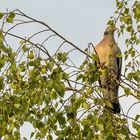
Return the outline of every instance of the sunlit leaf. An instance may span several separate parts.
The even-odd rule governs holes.
[[[6,20],[8,23],[13,23],[13,21],[15,17],[15,13],[14,12],[10,12]]]
[[[29,55],[28,53],[28,58],[31,59],[35,58],[34,57],[34,55],[33,51],[30,51]]]

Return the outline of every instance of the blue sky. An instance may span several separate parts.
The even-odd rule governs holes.
[[[113,16],[115,8],[115,1],[113,0],[95,0],[61,0],[2,0],[0,6],[0,11],[6,11],[6,9],[11,10],[18,9],[32,17],[45,22],[49,25],[55,30],[66,38],[70,41],[74,43],[82,49],[86,47],[89,42],[91,42],[95,45],[103,38],[103,34],[110,16]],[[136,100],[131,97],[125,97],[120,99],[120,100],[121,105],[125,112],[127,110],[131,104],[133,104]],[[22,135],[25,135],[29,140],[29,136],[28,134],[31,127],[27,124],[22,130]],[[136,106],[133,110],[134,111],[130,111],[130,116],[134,116],[139,111],[140,113],[140,107]],[[122,51],[124,51],[124,44],[123,39],[116,39]],[[122,95],[123,90],[120,90],[120,94]],[[34,30],[34,27],[33,29],[30,30]]]

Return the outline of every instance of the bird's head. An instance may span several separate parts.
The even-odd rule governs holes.
[[[109,25],[106,29],[104,33],[104,35],[109,35],[109,34],[113,35],[115,33],[113,32],[117,30],[117,28],[115,26],[111,25]]]

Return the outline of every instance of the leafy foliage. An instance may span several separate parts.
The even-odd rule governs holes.
[[[59,140],[66,139],[70,140],[77,139],[75,140],[83,139],[102,140],[100,139],[111,140],[140,139],[140,129],[139,113],[136,117],[132,118],[125,114],[114,115],[108,110],[104,109],[104,105],[111,106],[110,102],[102,98],[102,94],[105,90],[98,85],[99,76],[103,73],[98,70],[98,64],[99,62],[98,57],[92,48],[92,44],[90,44],[84,51],[60,35],[49,26],[43,22],[32,18],[17,10],[16,10],[8,13],[0,12],[0,17],[2,25],[0,33],[0,49],[1,53],[0,58],[0,128],[0,138],[9,140],[14,139],[20,139],[20,129],[25,122],[29,122],[34,128],[34,132],[31,133],[31,138],[52,140],[54,138]],[[126,50],[123,56],[117,55],[117,57],[125,57],[126,62],[124,74],[121,75],[122,78],[120,86],[124,89],[125,95],[123,96],[134,96],[136,99],[140,100],[140,69],[139,71],[140,62],[138,58],[140,54],[139,50],[134,48],[140,44],[139,38],[140,32],[140,4],[137,0],[133,2],[132,6],[129,6],[128,1],[116,1],[116,10],[115,14],[107,24],[116,24],[119,22],[119,29],[118,36],[120,36],[126,32],[130,35],[130,38],[126,38]],[[40,25],[42,30],[37,31],[25,38],[17,34],[18,35],[13,34],[12,30],[22,25],[26,27],[26,23],[33,25],[35,24]],[[53,36],[57,37],[59,40],[61,39],[60,45],[56,46],[55,52],[50,53],[47,44]],[[86,57],[81,64],[74,64],[78,61],[72,55],[78,52]],[[48,34],[48,32],[52,33],[44,39],[41,43],[35,41],[34,38],[42,35],[43,33]],[[133,128],[136,129],[136,134],[132,133],[127,126],[128,124],[127,120],[129,117],[133,122]],[[9,43],[8,36],[10,36],[18,47],[15,49],[12,44]],[[62,48],[70,44],[69,50],[63,50]],[[9,29],[5,28],[5,24],[9,24]],[[108,73],[107,69],[104,74]],[[20,18],[23,20],[15,20]]]

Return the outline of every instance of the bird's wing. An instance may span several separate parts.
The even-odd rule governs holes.
[[[118,78],[121,74],[122,64],[122,57],[116,57],[117,61],[118,71]],[[118,53],[122,54],[121,53],[121,52],[119,48],[118,49]]]

